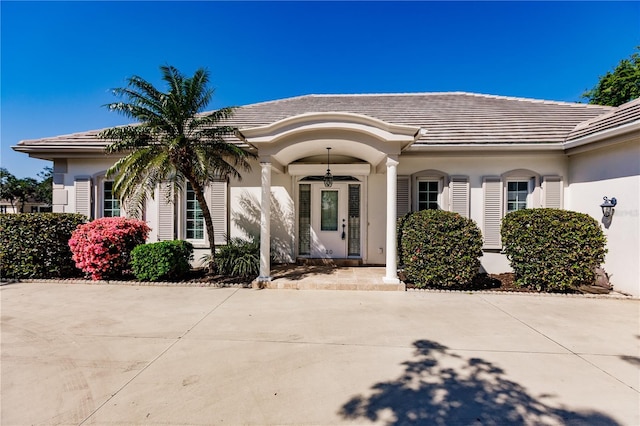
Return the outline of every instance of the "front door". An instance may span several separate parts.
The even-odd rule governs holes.
[[[322,183],[304,184],[300,185],[299,225],[300,255],[307,255],[314,258],[337,258],[360,257],[360,229],[361,225],[360,216],[360,184],[334,182],[333,187],[325,187]]]
[[[347,241],[346,236],[347,226],[346,203],[346,191],[345,184],[335,184],[329,188],[319,185],[315,185],[313,199],[316,207],[312,219],[312,228],[316,230],[317,236],[319,241],[317,257],[328,258],[345,258]]]

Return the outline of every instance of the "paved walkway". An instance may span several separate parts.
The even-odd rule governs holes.
[[[406,288],[404,283],[394,284],[383,284],[382,279],[385,275],[385,267],[339,267],[327,265],[283,265],[275,267],[272,271],[272,282],[259,284],[264,288],[275,289],[310,290],[341,290],[394,291],[404,291]]]
[[[640,424],[640,301],[632,300],[554,296],[415,292],[277,291],[230,288],[170,287],[27,283],[1,286],[1,425],[54,424],[161,424],[165,425],[252,424],[490,424]]]

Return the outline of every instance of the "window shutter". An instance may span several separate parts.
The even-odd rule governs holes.
[[[464,176],[452,176],[450,182],[450,210],[457,213],[466,218],[469,218],[469,194],[470,190],[468,177]]]
[[[215,181],[210,184],[210,199],[209,203],[214,227],[215,244],[226,244],[227,240],[226,237],[228,233],[227,202],[227,181]]]
[[[75,196],[75,212],[82,214],[90,218],[92,217],[91,210],[91,197],[92,185],[91,178],[87,176],[78,176],[74,178]]]
[[[401,218],[410,211],[410,195],[409,176],[398,176],[397,181],[397,191],[396,195],[397,213],[397,218]]]
[[[162,183],[159,188],[157,200],[158,206],[158,241],[175,240],[175,223],[174,214],[175,212],[174,193],[172,185],[168,183]]]
[[[563,185],[562,178],[558,176],[543,176],[543,207],[548,208],[554,208],[561,209],[563,206],[562,197],[563,189]]]
[[[483,224],[484,248],[489,249],[501,249],[500,229],[503,209],[502,204],[503,195],[502,190],[502,183],[499,177],[485,177],[483,181],[484,197],[484,217]]]

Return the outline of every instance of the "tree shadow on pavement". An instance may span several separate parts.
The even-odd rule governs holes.
[[[605,414],[594,411],[574,411],[564,408],[552,407],[541,400],[552,395],[533,396],[521,385],[506,378],[505,371],[490,362],[477,358],[465,358],[449,351],[447,347],[428,340],[415,341],[415,359],[403,363],[406,371],[397,379],[375,384],[369,394],[355,396],[341,407],[339,414],[347,420],[366,419],[391,425],[414,424],[458,425],[544,425],[548,424],[591,425],[619,425],[614,419]]]

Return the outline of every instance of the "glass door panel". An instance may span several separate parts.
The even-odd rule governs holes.
[[[321,190],[321,231],[338,231],[338,208],[339,192],[336,190]]]

